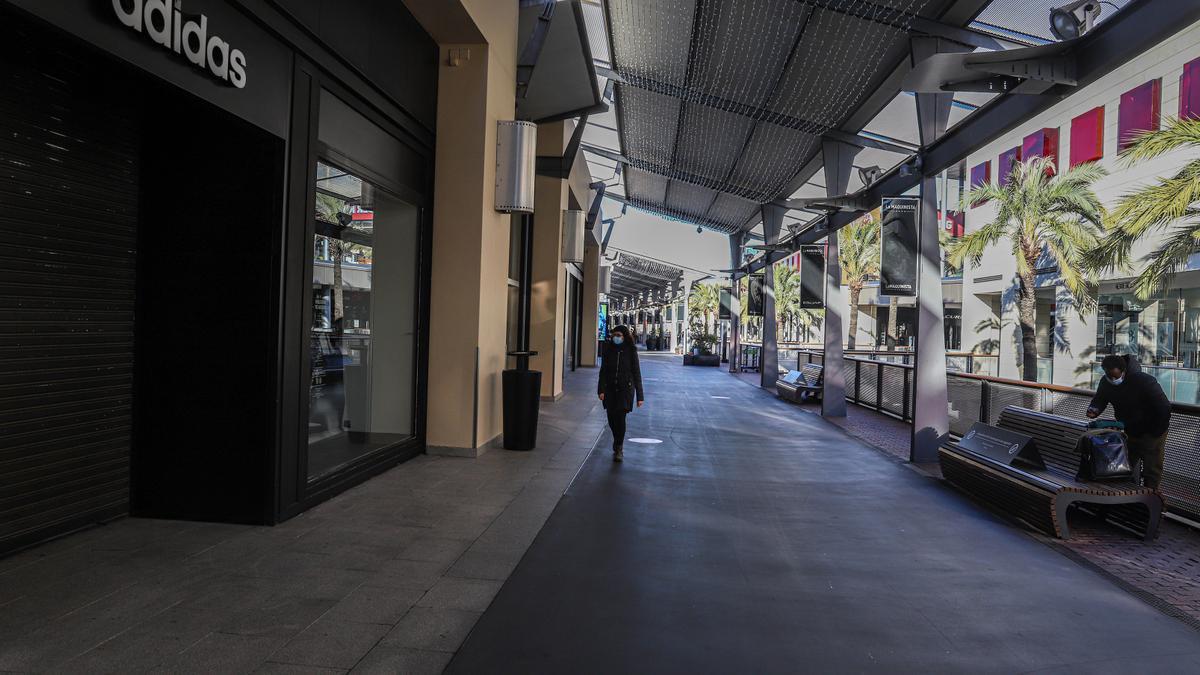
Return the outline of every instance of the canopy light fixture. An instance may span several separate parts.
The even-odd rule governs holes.
[[[1078,38],[1090,31],[1093,27],[1102,10],[1100,3],[1093,0],[1079,0],[1050,10],[1050,31],[1058,39],[1064,41]]]

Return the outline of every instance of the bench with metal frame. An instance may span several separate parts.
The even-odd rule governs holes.
[[[1082,504],[1103,504],[1099,513],[1116,525],[1141,532],[1147,542],[1156,537],[1164,504],[1163,496],[1156,490],[1142,486],[1131,479],[1120,479],[1100,482],[1075,479],[1080,459],[1077,442],[1087,430],[1086,422],[1009,405],[1001,412],[998,427],[1033,437],[1036,449],[1046,465],[1045,469],[1009,465],[962,448],[953,439],[943,443],[939,450],[939,460],[943,475],[951,484],[1001,512],[1046,533],[1065,539],[1071,538],[1066,516],[1070,507]]]
[[[803,364],[800,370],[789,371],[782,379],[776,381],[775,386],[778,397],[795,402],[801,402],[811,397],[820,399],[823,391],[823,366],[815,364]]]

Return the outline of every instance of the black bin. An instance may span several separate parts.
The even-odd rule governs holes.
[[[502,372],[503,410],[503,448],[513,450],[532,450],[536,445],[540,398],[541,371],[508,369]]]

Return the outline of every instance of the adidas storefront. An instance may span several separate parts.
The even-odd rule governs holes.
[[[0,419],[0,554],[123,515],[266,524],[278,522],[423,450],[424,444],[425,331],[438,47],[398,1],[339,3],[316,0],[0,0],[0,308]]]

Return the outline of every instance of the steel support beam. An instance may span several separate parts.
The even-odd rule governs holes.
[[[826,235],[825,306],[822,408],[822,415],[828,417],[842,417],[846,416],[843,340],[843,316],[847,303],[842,293],[836,229]],[[824,138],[822,144],[822,157],[827,195],[843,195],[847,192],[853,166],[853,158],[861,151],[860,147],[830,138]],[[848,311],[857,312],[857,307],[849,307]]]
[[[921,177],[920,204],[918,219],[918,265],[916,350],[913,372],[913,421],[909,460],[916,463],[937,462],[938,448],[949,432],[945,340],[940,247],[937,214],[936,174],[926,174]],[[953,100],[953,94],[917,93],[916,98],[919,136],[923,146],[928,146],[945,133]],[[912,56],[915,64],[937,53],[948,51],[960,51],[963,47],[934,38],[914,38]]]
[[[773,266],[767,265],[764,270],[763,308],[760,364],[760,385],[764,388],[773,388],[778,378],[777,329]],[[772,204],[763,204],[762,209],[764,239],[768,245],[779,243],[779,238],[786,209]]]
[[[845,379],[843,341],[843,323],[842,308],[847,306],[847,301],[842,291],[837,231],[828,233],[825,278],[825,299],[823,381],[821,412],[823,417],[845,417],[847,413],[845,394]],[[857,311],[856,307],[850,307],[848,311]]]
[[[740,356],[740,293],[736,273],[730,275],[731,288],[730,293],[731,301],[729,373],[737,373]],[[740,266],[742,249],[745,240],[744,233],[729,234],[730,269],[736,270]]]

